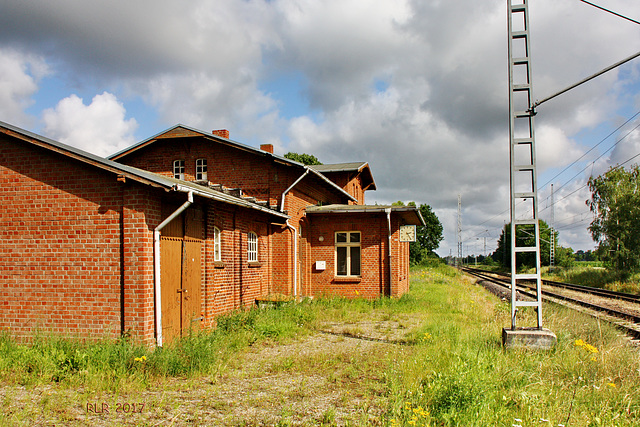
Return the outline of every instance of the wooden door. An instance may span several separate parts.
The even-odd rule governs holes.
[[[163,340],[168,343],[177,338],[199,329],[201,316],[201,259],[203,220],[202,210],[193,208],[186,211],[165,227],[161,240],[161,291]]]
[[[183,335],[195,331],[199,330],[201,317],[201,255],[202,241],[189,238],[185,238],[183,245],[182,277],[181,300],[181,330]]]
[[[161,278],[162,333],[164,342],[170,342],[177,337],[181,337],[181,297],[180,295],[182,270],[181,266],[183,238],[175,237],[162,236],[160,244],[161,250],[160,258]]]

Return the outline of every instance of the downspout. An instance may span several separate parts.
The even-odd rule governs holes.
[[[168,224],[190,206],[193,202],[193,191],[188,191],[188,200],[154,229],[154,275],[155,297],[156,330],[156,345],[161,348],[163,344],[162,327],[161,292],[160,249],[160,231]]]
[[[289,219],[287,219],[286,224],[288,228],[292,231],[293,237],[294,254],[293,259],[293,296],[297,298],[297,281],[298,277],[297,273],[298,255],[298,235],[297,230],[294,226],[289,223]],[[280,211],[284,212],[285,195],[289,192],[310,172],[309,168],[305,166],[305,172],[289,187],[284,191],[281,197],[281,202]]]
[[[392,242],[391,216],[391,208],[386,208],[385,211],[387,215],[388,231],[388,257],[389,279],[389,297],[393,296],[392,295],[392,250],[391,246]]]
[[[297,298],[297,260],[298,256],[297,243],[297,232],[296,228],[289,224],[289,219],[287,219],[286,224],[292,232],[293,236],[294,255],[293,270],[293,296]]]
[[[289,187],[284,191],[281,197],[281,202],[280,211],[283,212],[284,210],[284,206],[285,198],[286,194],[292,190],[310,171],[309,167],[305,167],[306,169],[304,173]]]

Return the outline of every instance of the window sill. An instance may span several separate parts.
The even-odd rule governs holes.
[[[251,268],[257,268],[262,267],[262,263],[257,261],[251,261],[253,262],[248,262],[248,267]]]
[[[332,283],[357,283],[361,282],[361,277],[359,276],[334,276]]]
[[[215,261],[213,264],[214,268],[219,269],[224,269],[225,267],[225,263],[221,261]]]

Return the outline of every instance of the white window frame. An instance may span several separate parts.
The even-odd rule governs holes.
[[[247,256],[248,262],[258,262],[258,238],[257,234],[253,232],[249,232],[247,236]]]
[[[340,277],[361,277],[362,267],[362,252],[361,247],[362,235],[360,231],[339,231],[335,233],[334,241],[335,243],[335,276]],[[339,271],[339,248],[345,248],[346,256],[346,267],[344,272]],[[352,271],[353,266],[352,257],[352,248],[358,248],[358,271],[356,272]],[[345,242],[339,241],[339,235],[342,235],[346,233]],[[357,241],[354,241],[356,236],[358,236]]]
[[[221,253],[221,232],[219,228],[215,227],[214,226],[213,233],[213,250],[214,262],[219,262],[222,260]]]
[[[207,159],[202,158],[196,160],[196,180],[199,181],[206,181],[207,179]]]
[[[183,160],[174,160],[173,163],[173,170],[174,178],[184,180],[185,176],[185,161]]]

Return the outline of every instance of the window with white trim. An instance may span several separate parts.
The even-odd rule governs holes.
[[[174,160],[173,165],[173,170],[174,178],[184,180],[185,176],[185,161],[183,160]]]
[[[250,232],[248,235],[247,252],[248,262],[258,262],[258,237],[254,232]]]
[[[205,159],[197,159],[196,162],[196,180],[200,181],[204,181],[207,180],[207,160]]]
[[[213,233],[214,237],[213,240],[213,244],[214,262],[220,262],[221,260],[221,234],[220,230],[216,227],[214,227]]]
[[[361,276],[361,236],[360,232],[335,232],[336,270],[336,276]]]

